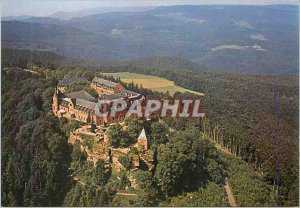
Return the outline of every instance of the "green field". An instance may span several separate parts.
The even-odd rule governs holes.
[[[131,73],[127,72],[120,72],[118,73],[104,73],[102,74],[115,77],[120,77],[122,81],[126,83],[130,83],[132,82],[135,84],[141,85],[145,88],[152,89],[150,90],[161,92],[165,92],[170,91],[168,92],[172,95],[176,92],[187,92],[185,91],[199,95],[205,95],[202,93],[198,92],[183,88],[184,87],[176,86],[174,82],[160,77],[147,75]]]

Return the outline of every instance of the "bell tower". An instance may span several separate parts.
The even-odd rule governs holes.
[[[53,101],[52,108],[53,112],[57,117],[57,113],[59,109],[58,95],[58,91],[56,87],[55,90],[53,97]]]

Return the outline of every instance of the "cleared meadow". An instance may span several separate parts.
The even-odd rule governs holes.
[[[133,82],[134,84],[138,84],[138,86],[142,86],[141,85],[145,88],[152,89],[150,90],[161,92],[165,92],[170,91],[168,92],[172,95],[176,92],[187,92],[185,91],[199,95],[205,95],[202,93],[194,91],[175,85],[175,83],[174,82],[160,77],[147,75],[131,73],[127,72],[120,72],[118,73],[103,73],[104,75],[116,77],[120,77],[121,80],[126,83],[130,83]]]

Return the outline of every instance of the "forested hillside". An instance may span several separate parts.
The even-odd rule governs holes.
[[[55,84],[52,79],[38,78],[36,75],[20,70],[8,72],[1,72],[2,80],[1,78],[2,88],[1,95],[2,101],[1,118],[1,162],[2,206],[59,206],[64,198],[67,189],[69,185],[69,175],[68,166],[70,155],[66,135],[59,129],[59,121],[49,111],[51,108],[51,99]]]
[[[266,180],[271,184],[276,184],[276,177],[279,177],[281,188],[279,192],[282,196],[281,201],[297,201],[298,188],[292,185],[298,183],[298,114],[299,99],[298,94],[299,87],[297,78],[285,76],[251,76],[219,73],[178,71],[156,69],[138,68],[133,67],[126,70],[130,72],[141,73],[159,76],[172,80],[178,85],[196,91],[201,91],[206,95],[203,101],[206,111],[206,115],[207,121],[204,121],[203,130],[211,139],[220,144],[232,153],[246,161],[263,174]],[[176,127],[180,128],[182,123]]]
[[[189,89],[206,93],[203,102],[206,113],[206,119],[200,122],[193,120],[185,121],[169,119],[164,119],[167,125],[172,128],[184,132],[172,134],[158,143],[158,164],[154,174],[150,177],[150,181],[158,182],[159,188],[151,183],[145,185],[147,196],[157,198],[157,192],[164,196],[160,201],[164,205],[176,202],[179,206],[183,202],[192,206],[200,206],[203,201],[203,197],[211,192],[220,194],[220,198],[211,200],[218,200],[218,204],[210,204],[217,206],[225,205],[220,188],[226,174],[231,178],[234,193],[238,204],[242,206],[271,206],[275,204],[297,206],[299,193],[298,186],[298,110],[299,102],[298,91],[299,87],[297,78],[288,76],[239,75],[227,73],[213,72],[206,70],[193,71],[185,69],[172,68],[164,63],[165,67],[155,69],[156,63],[149,67],[148,62],[139,61],[137,66],[134,61],[125,64],[119,63],[102,63],[92,65],[89,61],[80,63],[92,67],[80,68],[76,63],[71,67],[65,67],[69,60],[54,54],[24,51],[2,50],[3,67],[10,66],[20,66],[27,62],[34,60],[43,71],[46,67],[43,55],[47,56],[53,60],[51,73],[47,70],[48,78],[35,78],[31,75],[23,72],[13,73],[2,72],[2,145],[5,150],[2,154],[2,184],[6,184],[2,197],[3,201],[7,204],[22,205],[56,205],[63,196],[62,192],[61,183],[54,180],[68,180],[61,177],[52,178],[53,174],[67,176],[66,172],[68,153],[64,134],[57,126],[59,122],[48,113],[54,82],[66,76],[87,76],[90,80],[94,73],[124,71],[159,76],[172,80],[178,85]],[[226,159],[222,154],[218,154],[208,139],[219,145],[235,157]],[[264,192],[263,196],[251,195],[257,203],[252,205],[247,196],[246,189],[255,194],[258,184]],[[204,181],[197,178],[187,170],[192,162],[195,171],[208,177]],[[203,161],[192,156],[206,152],[209,160]],[[132,86],[128,87],[149,96],[152,92]],[[75,202],[80,199],[81,188],[74,188],[70,194],[78,194]],[[39,167],[47,166],[51,173],[39,172],[35,165]],[[187,193],[194,195],[198,200],[193,203],[185,197]],[[252,170],[248,174],[242,175],[238,172],[241,167]],[[161,178],[173,174],[176,179],[164,180],[160,182]],[[204,164],[208,166],[209,173],[197,168]],[[54,192],[58,200],[45,200]],[[191,96],[190,94],[175,93],[174,97]],[[224,161],[224,172],[216,168]],[[39,144],[44,152],[35,151]],[[278,197],[273,196],[278,184]],[[185,157],[180,157],[177,153],[178,148]],[[200,134],[194,134],[188,129],[192,129]],[[14,56],[7,56],[6,53],[14,53]],[[177,163],[170,162],[170,158],[174,161],[181,161]],[[12,173],[13,179],[6,177]],[[260,181],[256,183],[250,183],[251,180]],[[150,205],[158,205],[157,200]],[[112,203],[117,204],[118,200],[114,199]],[[109,200],[100,205],[109,204]],[[63,143],[56,147],[56,142]],[[24,164],[32,165],[24,168]],[[189,177],[195,178],[190,182]],[[47,184],[50,179],[53,183]],[[71,204],[75,206],[82,204]]]
[[[147,68],[173,70],[179,71],[183,70],[196,71],[207,71],[212,70],[208,67],[179,57],[169,57],[165,56],[161,57],[157,56],[121,61],[100,61],[81,59],[70,58],[56,54],[56,53],[40,51],[34,51],[4,48],[2,48],[3,66],[13,66],[17,65],[21,66],[25,68],[28,61],[31,61],[37,63],[47,63],[48,67],[58,67],[69,66],[87,68],[91,70],[95,70],[104,69],[108,71],[114,71],[122,69],[126,69],[129,67],[134,67],[143,68],[146,66]]]
[[[105,167],[103,162],[98,161],[95,167],[86,159],[86,152],[80,151],[80,146],[66,144],[71,129],[78,128],[77,124],[65,119],[57,119],[51,111],[52,95],[58,79],[64,76],[73,76],[80,75],[90,79],[95,74],[85,69],[68,69],[47,68],[47,64],[36,64],[29,61],[28,66],[32,70],[44,73],[38,74],[18,68],[11,68],[2,70],[2,150],[2,205],[9,206],[156,206],[162,201],[168,201],[169,197],[193,191],[203,199],[207,193],[224,195],[217,200],[212,199],[212,203],[220,205],[226,205],[225,193],[222,187],[224,179],[223,170],[219,167],[221,162],[213,145],[200,134],[199,127],[194,124],[189,130],[171,133],[168,126],[161,121],[154,119],[148,122],[142,120],[138,121],[134,120],[128,121],[128,127],[126,131],[120,129],[120,125],[115,125],[116,133],[112,145],[118,147],[121,139],[127,140],[132,134],[140,133],[141,128],[145,128],[151,137],[153,150],[157,151],[156,170],[150,171],[138,171],[134,174],[140,184],[136,194],[138,198],[129,200],[120,199],[116,193],[127,190],[129,182],[126,171],[117,175],[109,168]],[[79,184],[73,174],[78,174],[85,180]],[[143,94],[159,96],[161,95],[145,90]],[[193,171],[190,171],[189,165],[193,165]],[[197,193],[200,187],[202,192]]]

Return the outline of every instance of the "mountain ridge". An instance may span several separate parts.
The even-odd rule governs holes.
[[[2,39],[5,48],[20,48],[34,50],[46,50],[70,57],[108,61],[125,60],[153,56],[163,56],[180,57],[204,64],[214,69],[231,72],[240,73],[269,74],[298,74],[299,63],[298,58],[299,51],[298,44],[298,14],[294,13],[299,9],[295,6],[244,6],[173,6],[159,7],[149,10],[137,12],[118,12],[92,15],[65,20],[46,18],[30,18],[17,25],[8,24],[9,21],[2,21],[3,30]],[[40,29],[37,25],[28,25],[36,22],[46,25],[58,25],[61,29],[69,32],[62,34],[49,27]],[[21,36],[17,27],[21,27],[25,37],[36,37],[39,33],[51,34],[49,38],[45,38],[38,42],[33,38],[25,38]],[[68,28],[75,28],[87,32],[86,34],[79,34]],[[27,28],[21,25],[27,23]]]
[[[81,59],[77,59],[70,57],[63,56],[53,52],[37,51],[32,51],[21,49],[16,49],[2,48],[2,56],[4,60],[8,60],[12,57],[17,57],[21,57],[27,61],[38,62],[45,62],[52,63],[56,66],[74,66],[91,68],[95,68],[99,66],[106,65],[113,67],[126,66],[131,65],[136,67],[145,68],[146,65],[148,69],[149,68],[158,68],[177,71],[185,70],[186,71],[197,71],[195,72],[204,71],[215,71],[202,64],[197,63],[180,57],[171,57],[163,56],[165,57],[156,56],[133,59],[118,61],[101,61]],[[9,67],[4,64],[3,64],[4,67]],[[18,59],[16,58],[16,62]]]

